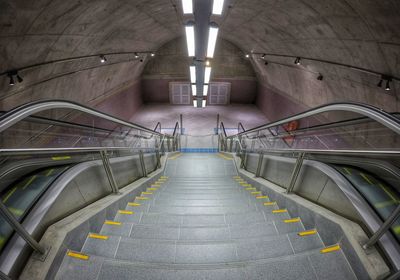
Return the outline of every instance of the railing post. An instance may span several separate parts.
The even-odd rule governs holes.
[[[301,169],[305,154],[306,153],[300,153],[296,161],[293,171],[291,175],[291,179],[288,187],[287,188],[286,193],[288,193],[288,194],[292,192],[296,183],[297,179]]]
[[[363,246],[364,249],[367,249],[371,247],[376,244],[383,235],[388,231],[395,221],[399,218],[400,214],[400,204],[391,214],[382,225],[373,235]]]
[[[183,116],[184,115],[180,114],[180,134],[183,134]]]
[[[114,194],[118,194],[119,192],[118,187],[116,183],[114,175],[112,170],[111,167],[108,156],[106,151],[100,151],[100,154],[102,161],[104,169],[105,169],[106,175],[110,184],[112,191]]]
[[[141,149],[139,152],[139,157],[142,170],[143,177],[147,177],[147,173],[145,165],[143,152]]]
[[[260,152],[259,155],[259,159],[256,172],[255,175],[255,177],[259,177],[260,175],[262,165],[263,159],[264,156],[262,152]]]
[[[171,151],[170,147],[171,149],[170,144],[170,139],[168,136],[167,141],[167,148],[169,153]]]
[[[220,117],[218,113],[217,115],[217,119],[216,132],[215,133],[216,135],[219,134],[219,123]]]
[[[233,145],[233,138],[231,138],[230,141],[230,150],[229,148],[230,153],[232,153]]]
[[[32,249],[39,253],[43,255],[46,253],[46,250],[31,236],[21,224],[15,217],[8,209],[0,199],[0,213],[5,220],[6,220],[19,236],[25,240]]]
[[[157,148],[156,152],[157,164],[157,168],[156,169],[160,168],[161,166],[161,158],[159,150]]]

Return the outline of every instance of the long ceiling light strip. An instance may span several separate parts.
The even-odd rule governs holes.
[[[208,88],[209,86],[205,84],[203,86],[203,96],[207,96],[208,92]]]
[[[224,2],[224,0],[213,0],[213,5],[212,14],[215,15],[221,15],[223,10]]]
[[[195,96],[197,95],[197,89],[196,84],[192,84],[191,87],[192,91],[192,95]]]
[[[190,66],[190,79],[192,84],[195,84],[196,82],[196,67],[194,66]]]
[[[210,25],[209,29],[209,33],[207,51],[207,57],[209,58],[213,58],[216,44],[219,28],[215,25]]]
[[[193,4],[192,0],[182,0],[182,6],[184,15],[185,14],[193,14]]]
[[[187,24],[189,25],[185,26],[186,38],[187,42],[188,54],[189,57],[194,57],[195,55],[195,39],[194,28],[194,24]]]
[[[205,75],[204,82],[205,84],[209,84],[211,75],[211,67],[207,66],[206,68],[205,66]]]
[[[202,100],[202,108],[206,107],[206,100]]]
[[[197,99],[194,99],[193,102],[193,107],[197,107],[198,103]]]

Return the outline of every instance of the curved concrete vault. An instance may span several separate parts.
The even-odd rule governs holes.
[[[276,53],[325,60],[367,69],[394,77],[400,77],[400,2],[396,0],[375,1],[369,0],[226,0],[223,17],[211,17],[220,27],[220,38],[218,44],[225,44],[222,38],[241,49],[243,53]],[[183,37],[183,24],[190,18],[182,15],[180,0],[132,0],[128,1],[50,0],[21,1],[0,0],[0,72],[56,60],[106,53],[163,51],[162,47]],[[73,60],[34,67],[20,72],[25,81],[9,87],[7,76],[3,75],[0,80],[0,106],[3,111],[25,102],[45,98],[65,98],[93,106],[114,114],[114,106],[123,106],[127,110],[117,110],[120,117],[129,118],[142,102],[142,75],[145,81],[149,73],[143,71],[145,64],[153,65],[160,62],[146,54],[137,60],[126,54],[109,56],[107,64],[101,65],[97,57]],[[324,103],[338,101],[357,101],[372,104],[390,111],[399,111],[400,87],[398,81],[391,82],[392,91],[386,92],[376,86],[379,80],[378,76],[335,65],[304,60],[301,66],[294,65],[292,58],[266,57],[268,64],[257,54],[248,58],[253,65],[258,82],[254,101],[271,120]],[[323,82],[315,79],[320,72],[324,77]],[[216,70],[220,61],[214,60]]]

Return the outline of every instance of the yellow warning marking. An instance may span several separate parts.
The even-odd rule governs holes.
[[[79,252],[68,251],[67,254],[67,256],[83,260],[88,260],[89,258],[89,256],[84,254],[78,253]]]
[[[16,216],[22,216],[24,212],[24,210],[19,209],[11,207],[9,207],[8,210],[14,214]]]
[[[242,177],[238,176],[233,176],[234,179],[240,179]]]
[[[36,179],[37,175],[32,176],[27,182],[26,182],[22,188],[23,190],[27,188],[25,187],[27,187]]]
[[[385,192],[393,201],[398,201],[391,191],[386,187],[382,184],[380,183],[379,185]]]
[[[371,185],[373,185],[373,183],[371,181],[365,174],[361,173],[360,174],[366,182],[367,182]]]
[[[380,208],[384,208],[395,204],[398,204],[398,202],[391,200],[389,201],[382,202],[376,203],[375,202],[374,207],[380,209]]]
[[[396,235],[400,235],[400,225],[396,225],[398,226],[394,226],[392,229]]]
[[[245,188],[245,190],[252,191],[258,190],[256,188],[252,187],[248,188]]]
[[[143,192],[140,194],[145,195],[150,195],[154,193],[150,192]]]
[[[317,230],[313,229],[314,230],[303,231],[298,233],[299,236],[306,236],[313,235],[317,233]]]
[[[158,190],[158,188],[152,187],[151,188],[147,188],[146,192],[147,191],[154,191]]]
[[[278,210],[274,210],[271,212],[275,214],[278,213],[286,213],[287,211],[287,209],[276,209]]]
[[[260,191],[254,191],[256,192],[251,192],[252,195],[260,195],[263,193]]]
[[[252,187],[252,185],[250,184],[240,184],[244,187]]]
[[[138,197],[138,196],[134,199],[141,200],[147,200],[150,198],[146,197]]]
[[[173,156],[168,159],[173,159],[173,160],[177,158],[183,154],[180,153],[178,154]]]
[[[53,159],[51,160],[64,160],[71,159],[71,156],[56,156],[51,158]]]
[[[140,203],[130,202],[129,201],[128,206],[137,207],[142,205]]]
[[[349,168],[344,168],[344,169],[348,175],[349,175],[353,174],[347,169]]]
[[[108,240],[109,238],[109,236],[96,234],[90,233],[89,233],[88,237],[91,238],[95,239]]]
[[[271,206],[276,205],[276,202],[264,202],[264,204],[262,205],[267,206]]]
[[[5,243],[6,239],[2,236],[0,236],[0,248],[2,248]]]
[[[47,176],[47,177],[51,175],[53,173],[54,169],[50,169],[46,174],[45,176]]]
[[[300,222],[301,221],[300,218],[294,218],[292,219],[287,219],[283,220],[285,224],[286,223],[291,223]]]
[[[340,250],[341,249],[339,245],[332,245],[334,246],[330,246],[320,250],[320,253],[328,253]]]
[[[110,225],[114,225],[119,226],[123,224],[120,222],[113,221],[107,220],[106,219],[105,224]]]
[[[159,178],[164,179],[168,179],[168,176],[162,176]]]
[[[118,213],[121,214],[131,215],[135,213],[132,211],[123,210],[119,210]]]
[[[17,187],[15,187],[11,189],[3,200],[4,203],[7,202],[7,201],[15,191],[16,191]]]
[[[256,196],[256,199],[268,199],[268,196]]]

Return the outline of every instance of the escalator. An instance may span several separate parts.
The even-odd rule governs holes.
[[[0,198],[9,211],[15,216],[20,223],[22,223],[25,217],[42,195],[61,174],[67,170],[70,166],[56,166],[58,167],[44,168],[20,178],[9,187],[3,190],[0,194]],[[0,253],[15,230],[0,216]]]

